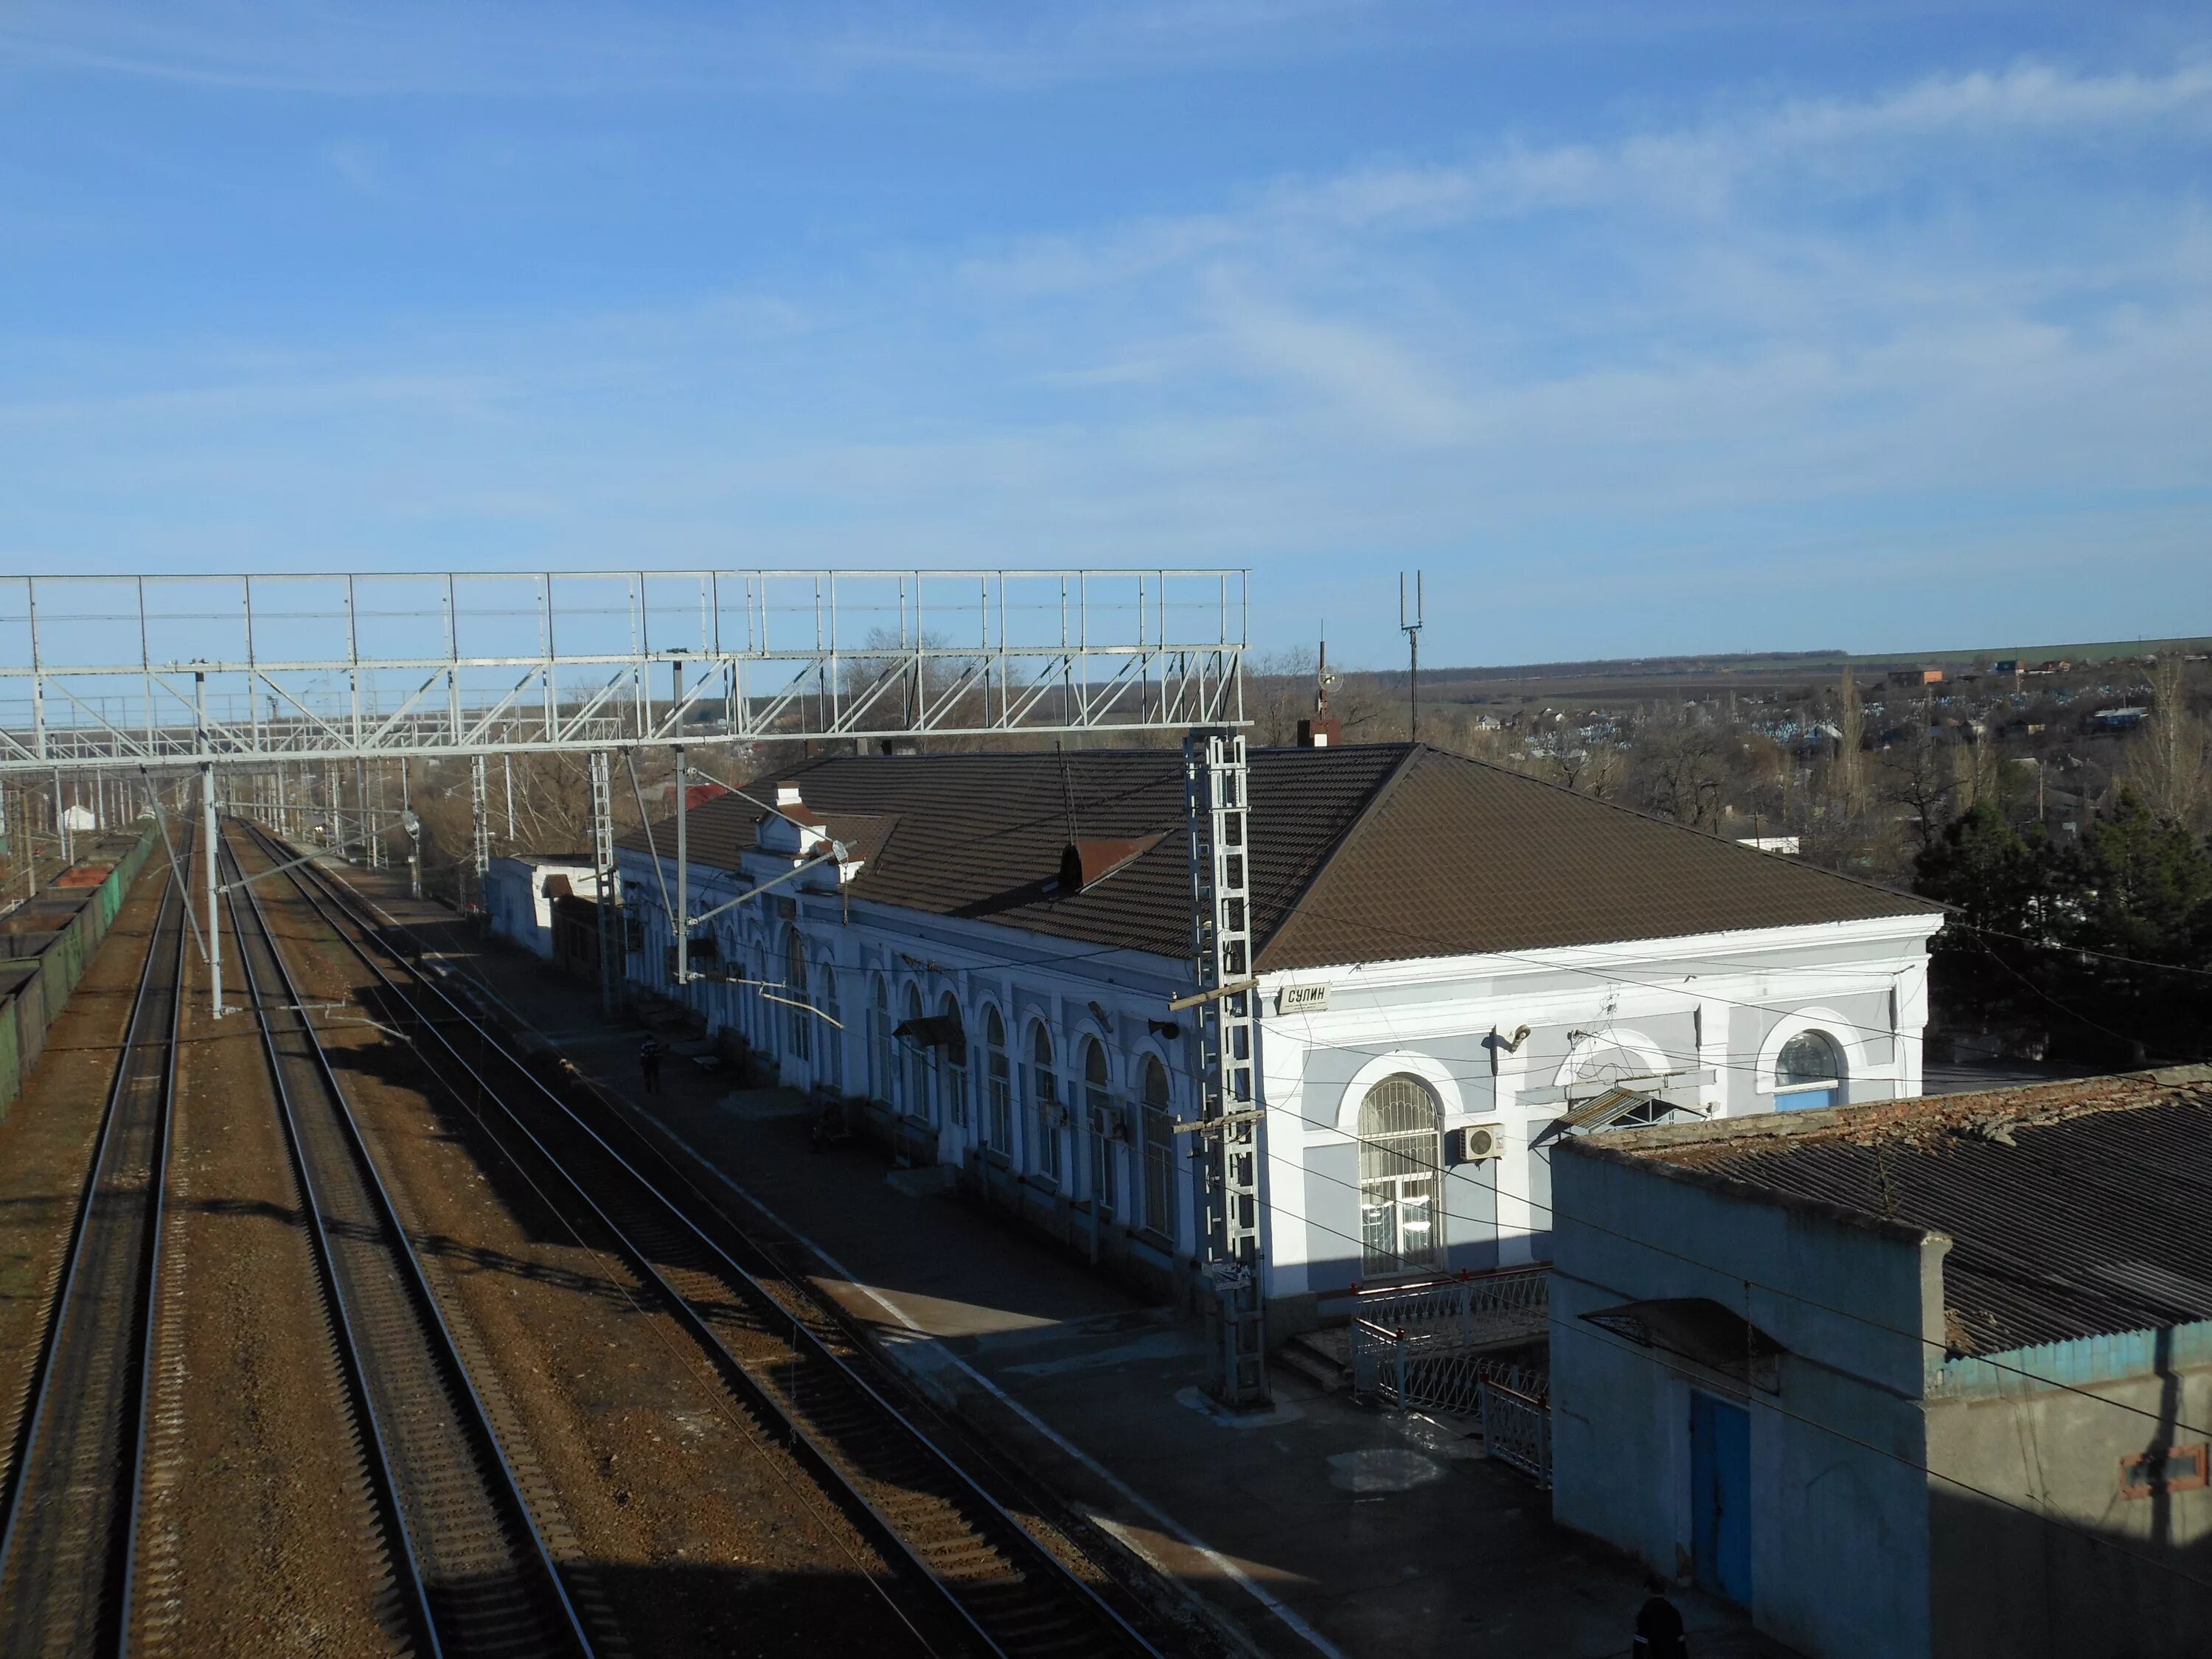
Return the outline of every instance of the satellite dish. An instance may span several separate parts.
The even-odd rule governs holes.
[[[410,837],[419,837],[422,827],[420,818],[410,809],[402,814],[402,826]]]

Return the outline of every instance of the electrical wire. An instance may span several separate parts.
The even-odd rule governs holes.
[[[1690,1265],[1734,1278],[1741,1278],[1734,1270],[1694,1258],[1630,1234],[1621,1233],[1584,1218],[1566,1216],[1553,1206],[1529,1197],[1520,1200],[1553,1217],[1554,1221],[1564,1218],[1676,1258]],[[1086,960],[1110,955],[1127,955],[1127,947],[1110,946],[1091,951],[1056,956],[1048,955],[1025,958],[993,956],[962,946],[959,953],[971,959],[1002,966],[1050,969],[1066,963]],[[1819,1303],[1802,1294],[1775,1285],[1759,1284],[1757,1287],[1771,1294],[1804,1304],[1823,1311],[1850,1319],[1879,1331],[1949,1352],[1947,1346],[1917,1332],[1909,1332],[1890,1327],[1862,1315]],[[1681,988],[1674,984],[1638,980],[1613,972],[1511,952],[1489,952],[1509,959],[1525,961],[1539,967],[1586,974],[1614,983],[1679,993]],[[2088,1393],[2044,1376],[1981,1356],[1972,1356],[1984,1363],[2014,1373],[2029,1381],[2067,1390],[2140,1415],[2155,1416],[2125,1402]],[[1361,1044],[1319,1042],[1309,1038],[1304,1039],[1308,1048],[1381,1054],[1401,1046],[1395,1039],[1381,1049]],[[1693,993],[1700,1001],[1716,1002],[1725,1006],[1743,1007],[1770,1015],[1777,1011],[1768,1005]],[[1304,1124],[1334,1133],[1344,1133],[1337,1124],[1306,1118],[1300,1114],[1286,1112],[1281,1106],[1270,1106],[1271,1112],[1280,1112]],[[1370,931],[1394,933],[1412,942],[1429,942],[1426,936],[1403,928],[1382,928],[1363,923]],[[1857,1026],[1847,1022],[1835,1022],[1844,1029],[1894,1037],[1899,1034],[1881,1028]],[[1723,1060],[1720,1063],[1727,1069],[1757,1073],[1761,1068],[1754,1065],[1745,1065]],[[865,975],[875,970],[860,968],[847,968],[835,963],[828,964],[833,973],[857,973]],[[1471,1180],[1455,1170],[1447,1168],[1441,1172],[1446,1179]],[[929,968],[949,975],[954,971],[932,963]],[[1463,1074],[1453,1074],[1455,1081],[1477,1081],[1475,1078]],[[1271,1152],[1267,1156],[1277,1162],[1287,1162]],[[658,854],[653,854],[657,867],[661,863]],[[1305,1164],[1286,1164],[1304,1170]],[[1492,1190],[1471,1182],[1479,1190]],[[1355,1135],[1351,1137],[1357,1141],[1364,1139]],[[641,794],[638,804],[643,811]],[[1694,961],[1711,958],[1684,958]],[[2194,1428],[2193,1432],[2207,1432]]]

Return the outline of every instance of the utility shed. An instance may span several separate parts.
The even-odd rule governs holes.
[[[1813,1656],[2178,1656],[2212,1652],[2212,1066],[1620,1133],[1569,1144],[1556,1160],[1552,1370],[1556,1517],[1747,1606],[1759,1628]]]
[[[1250,757],[1250,881],[1264,1099],[1263,1261],[1271,1331],[1279,1338],[1345,1312],[1349,1288],[1528,1262],[1548,1253],[1552,1145],[1603,1127],[1588,1111],[1612,1097],[1632,1116],[1734,1115],[1918,1093],[1928,937],[1942,920],[1936,906],[1476,763],[1409,744],[1255,750]],[[629,981],[689,1003],[711,1028],[738,1036],[787,1085],[847,1095],[911,1163],[946,1165],[971,1193],[1150,1290],[1187,1282],[1202,1250],[1194,1164],[1204,1138],[1176,1129],[1200,1109],[1196,1020],[1170,1005],[1195,987],[1183,757],[1157,750],[824,757],[689,812],[690,985],[673,984],[674,826],[662,819],[617,842]]]

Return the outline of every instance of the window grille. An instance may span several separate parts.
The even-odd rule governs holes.
[[[1085,1103],[1089,1135],[1091,1196],[1101,1211],[1110,1212],[1117,1207],[1115,1146],[1110,1129],[1116,1118],[1109,1087],[1109,1067],[1103,1047],[1094,1039],[1086,1042],[1085,1050]]]
[[[1158,1059],[1147,1056],[1143,1071],[1141,1127],[1144,1189],[1144,1224],[1171,1243],[1176,1232],[1174,1199],[1174,1136],[1169,1080],[1166,1070]]]
[[[872,1097],[889,1103],[894,1092],[894,1073],[890,1032],[892,1028],[887,981],[880,972],[872,976],[872,1002],[870,1012],[870,1085]]]
[[[960,1030],[952,1042],[932,1048],[940,1092],[951,1125],[965,1129],[968,1123],[968,1056],[964,1030]],[[958,1027],[962,1018],[957,1000],[948,992],[942,1000],[940,1014]]]
[[[900,1108],[907,1115],[935,1121],[929,1098],[932,1055],[928,1048],[919,1041],[909,1037],[899,1043],[903,1085]],[[905,1019],[909,1022],[917,1022],[923,1017],[919,991],[910,984],[904,997]]]
[[[817,1080],[829,1087],[842,1090],[843,1030],[835,1022],[841,1019],[836,972],[833,963],[827,956],[817,963],[815,973],[815,1004],[827,1018],[822,1022],[820,1038],[822,1050]]]
[[[1441,1107],[1427,1086],[1416,1078],[1402,1073],[1383,1079],[1369,1090],[1360,1107],[1358,1157],[1362,1212],[1363,1271],[1371,1276],[1433,1268],[1441,1261]]]
[[[1824,1032],[1810,1030],[1790,1039],[1781,1048],[1776,1065],[1777,1107],[1784,1110],[1832,1106],[1840,1103],[1844,1066],[1841,1051],[1832,1038]]]
[[[1056,1184],[1061,1177],[1060,1123],[1064,1115],[1056,1076],[1053,1068],[1053,1049],[1049,1034],[1041,1024],[1032,1027],[1032,1057],[1030,1071],[1030,1097],[1035,1131],[1035,1172],[1042,1178]]]
[[[987,1009],[986,1034],[988,1103],[986,1132],[988,1145],[1003,1154],[1012,1155],[1012,1092],[1004,1024],[996,1008]]]
[[[791,1000],[785,1011],[787,1036],[786,1059],[805,1063],[811,1059],[811,1016],[805,1006],[808,998],[808,976],[803,942],[796,929],[787,932],[786,982],[781,994]]]

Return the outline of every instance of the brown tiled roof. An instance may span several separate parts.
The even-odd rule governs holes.
[[[1954,1241],[1942,1267],[1949,1342],[1966,1352],[1984,1352],[2212,1318],[2212,1232],[2202,1219],[2212,1196],[2212,1067],[2196,1066],[1966,1094],[1621,1132],[1567,1143],[1574,1152],[1627,1158],[1860,1216],[1943,1233]]]
[[[1409,744],[1253,750],[1250,820],[1255,932],[1261,970],[1528,949],[1935,913],[1929,903],[1650,818],[1507,771]],[[867,863],[853,895],[941,915],[983,917],[1047,934],[1178,957],[1191,951],[1182,759],[1178,750],[1072,750],[1063,757],[1047,752],[848,757],[817,760],[781,774]],[[1163,836],[1158,843],[1079,895],[1050,888],[1069,837],[1068,792],[1084,837]],[[753,839],[761,809],[727,795],[691,811],[689,836],[694,861],[731,867]],[[672,826],[664,821],[653,832],[660,853],[672,853]],[[634,831],[621,845],[644,851],[645,835]]]
[[[1179,750],[1069,751],[1063,758],[1048,752],[842,757],[821,760],[776,775],[798,784],[805,804],[827,816],[830,833],[866,857],[867,841],[846,832],[869,820],[889,821],[851,894],[934,914],[984,918],[1041,933],[1181,957],[1192,951],[1182,766]],[[1257,932],[1264,939],[1376,790],[1407,757],[1401,746],[1255,752],[1251,781],[1253,898]],[[1071,834],[1066,801],[1072,792],[1079,830],[1085,837],[1142,837],[1165,830],[1158,844],[1078,895],[1048,892]],[[728,866],[752,842],[762,811],[732,795],[691,813],[689,841],[695,861]],[[659,824],[653,836],[664,856],[672,851],[672,825]],[[643,851],[644,835],[634,832],[619,844]]]
[[[1269,944],[1263,966],[1322,965],[1408,957],[1515,951],[1936,913],[1939,906],[1596,800],[1499,768],[1425,750],[1377,799],[1352,837]]]

